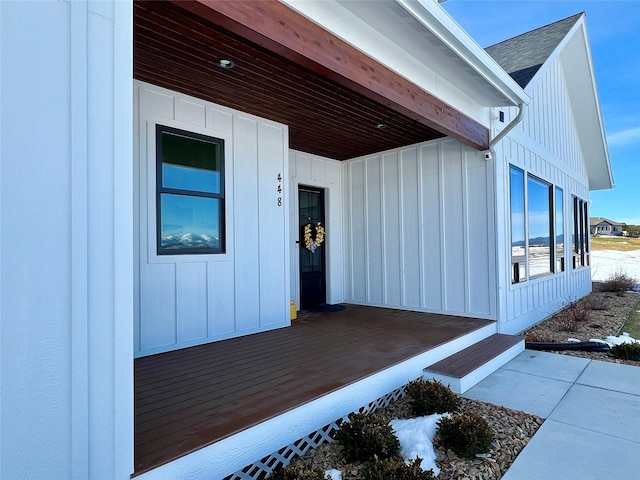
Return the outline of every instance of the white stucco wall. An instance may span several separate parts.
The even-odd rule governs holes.
[[[38,2],[4,1],[0,3],[0,477],[6,479],[128,478],[133,469],[132,288],[132,215],[131,110],[132,20],[130,2]]]

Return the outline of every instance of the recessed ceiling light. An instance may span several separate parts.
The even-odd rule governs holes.
[[[383,129],[387,128],[387,124],[383,123],[380,123],[376,124],[375,128],[379,129]]]
[[[216,65],[217,65],[222,68],[229,69],[233,68],[235,66],[235,62],[233,60],[226,58],[221,58],[216,61]]]

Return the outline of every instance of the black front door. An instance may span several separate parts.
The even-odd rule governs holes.
[[[318,233],[318,224],[323,228],[325,227],[324,208],[324,191],[313,187],[299,186],[299,220],[300,230],[299,234],[300,268],[300,307],[304,309],[326,303],[326,287],[325,260],[326,244],[323,240],[319,245],[308,244],[305,240],[305,227],[308,227],[308,239],[315,243]]]

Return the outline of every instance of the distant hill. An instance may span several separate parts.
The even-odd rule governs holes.
[[[162,247],[166,249],[193,248],[218,248],[220,244],[219,238],[203,234],[188,233],[181,235],[169,235],[162,237]]]
[[[538,245],[546,245],[550,243],[550,237],[546,236],[547,237],[543,236],[539,237],[529,238],[529,246]],[[557,236],[557,243],[564,243],[564,234]],[[524,246],[526,242],[522,241],[512,243],[513,246]]]

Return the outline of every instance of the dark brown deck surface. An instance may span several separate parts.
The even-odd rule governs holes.
[[[442,360],[427,367],[426,370],[454,377],[460,378],[464,377],[493,358],[517,344],[523,341],[523,337],[503,334],[494,334]]]
[[[141,358],[135,360],[135,475],[147,471],[319,397],[491,323],[487,320],[351,305],[346,310],[330,313],[302,313],[290,327]]]

